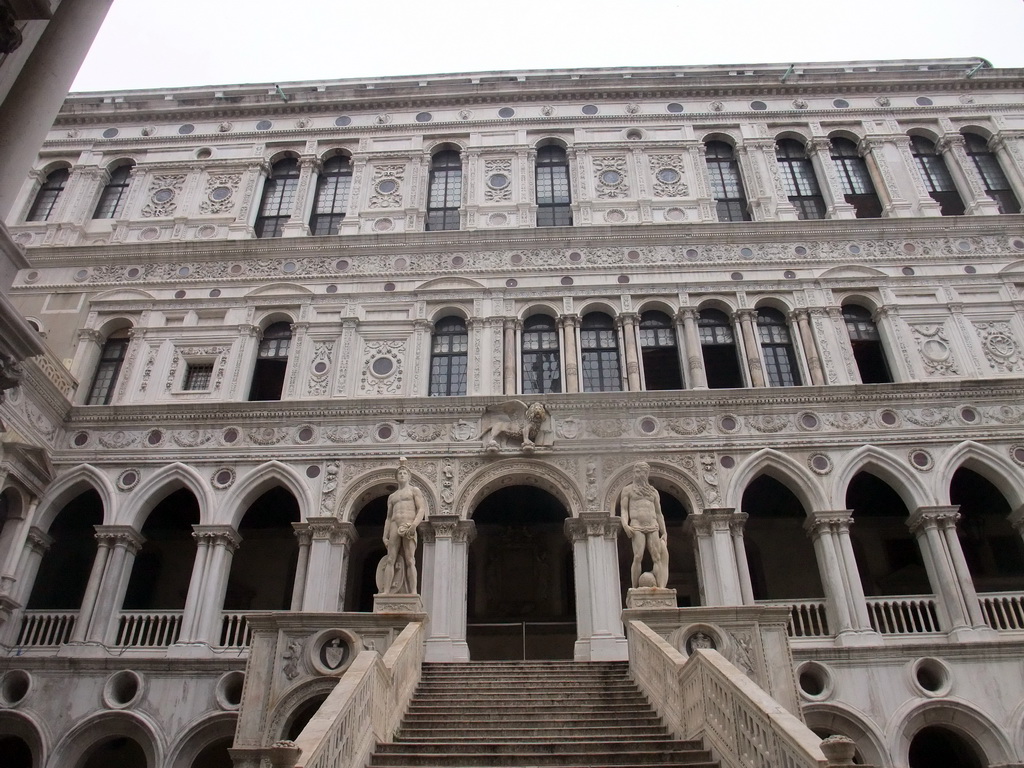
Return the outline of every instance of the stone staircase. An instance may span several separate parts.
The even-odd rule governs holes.
[[[563,768],[656,768],[685,765],[694,768],[718,768],[700,742],[673,740],[637,686],[628,678],[628,665],[623,662],[559,662],[477,662],[453,664],[424,664],[422,678],[394,743],[379,744],[369,763],[371,768],[441,767],[478,768],[544,766]]]

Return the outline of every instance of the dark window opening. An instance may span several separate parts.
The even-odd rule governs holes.
[[[103,524],[103,506],[99,494],[93,490],[89,490],[76,497],[63,507],[47,531],[54,541],[43,555],[28,601],[27,609],[76,610],[80,608],[97,549],[95,526]]]
[[[674,324],[669,316],[660,311],[647,311],[642,314],[639,325],[641,356],[646,390],[650,391],[661,390],[678,390],[684,388],[678,353]]]
[[[789,201],[796,208],[799,219],[824,219],[826,208],[811,160],[807,157],[805,147],[793,139],[783,139],[776,143],[776,155],[783,186]]]
[[[296,158],[285,158],[274,164],[270,176],[266,180],[260,205],[255,224],[255,233],[258,238],[282,237],[284,224],[290,219],[298,186],[300,169]]]
[[[439,152],[433,156],[429,182],[426,224],[426,231],[456,230],[460,229],[460,213],[462,186],[462,165],[459,152],[452,150]]]
[[[352,182],[352,169],[348,159],[343,155],[336,155],[324,162],[321,172],[318,178],[315,197],[310,222],[311,235],[317,236],[338,234],[340,225],[345,216]]]
[[[842,193],[846,202],[854,207],[857,218],[877,218],[882,216],[882,207],[865,161],[860,155],[854,142],[844,138],[836,138],[831,140],[831,157],[837,169]]]
[[[127,198],[129,183],[133,165],[122,165],[111,171],[109,181],[104,187],[93,216],[94,219],[111,219],[120,217],[123,213]]]
[[[141,531],[144,542],[135,559],[124,600],[123,610],[180,610],[184,608],[196,550],[192,526],[200,523],[198,502],[192,492],[186,489],[180,489],[169,494],[155,506],[146,519]]]
[[[129,343],[127,331],[119,331],[111,335],[106,341],[102,349],[93,381],[87,401],[88,405],[108,405],[112,398]]]
[[[183,389],[190,391],[201,391],[210,390],[214,365],[210,364],[189,364],[187,368]]]
[[[249,401],[260,401],[281,400],[287,367],[291,336],[291,325],[286,322],[279,322],[271,325],[266,329],[260,342],[249,397]]]
[[[711,141],[706,144],[705,154],[707,167],[711,183],[712,195],[716,202],[718,220],[723,222],[750,221],[750,216],[740,173],[739,164],[735,157],[733,148],[725,142]]]
[[[911,136],[911,150],[927,190],[932,199],[939,203],[941,216],[964,215],[965,206],[943,157],[937,151],[934,143],[921,136]]]
[[[565,150],[555,145],[548,145],[537,150],[536,169],[537,226],[572,226],[571,198],[568,161]]]
[[[1003,494],[985,477],[962,466],[953,475],[950,485],[950,502],[959,506],[960,518],[956,527],[961,545],[975,588],[979,593],[1017,591],[1024,587],[1024,543],[1009,521],[1011,508]]]
[[[580,333],[583,382],[583,392],[621,391],[622,387],[620,368],[617,331],[611,317],[604,313],[594,312],[586,315],[582,320]]]
[[[995,154],[990,151],[984,138],[976,134],[966,133],[965,137],[967,154],[972,160],[982,181],[987,195],[997,202],[1001,214],[1013,214],[1021,212],[1021,206]]]
[[[858,305],[844,305],[842,309],[843,317],[847,328],[854,357],[862,384],[889,383],[893,381],[885,356],[880,334],[868,310]]]
[[[698,330],[705,370],[709,388],[735,388],[744,387],[732,325],[727,315],[723,312],[713,309],[705,309],[700,312],[698,318]]]
[[[50,220],[56,209],[59,200],[69,178],[69,170],[65,168],[58,168],[49,173],[37,194],[27,217],[27,221],[46,221]]]
[[[465,395],[467,391],[468,345],[469,338],[465,321],[457,316],[444,317],[436,324],[432,340],[431,372],[429,396],[454,396]]]
[[[232,558],[224,605],[224,611],[253,610],[290,610],[295,571],[298,555],[298,544],[292,524],[300,521],[298,502],[290,492],[281,487],[274,487],[264,493],[249,506],[238,527],[241,543]]]
[[[764,364],[770,386],[799,386],[801,382],[795,351],[785,317],[777,310],[770,308],[760,308],[757,313],[757,324]]]
[[[982,760],[976,748],[962,736],[940,726],[933,725],[921,729],[910,742],[908,761],[910,768],[981,768],[988,763]]]
[[[148,763],[144,750],[134,739],[127,737],[114,737],[104,741],[90,750],[87,759],[81,764],[82,768],[147,768]]]
[[[554,319],[541,315],[534,315],[524,322],[522,337],[522,388],[524,394],[541,394],[561,392],[560,351],[558,333]]]

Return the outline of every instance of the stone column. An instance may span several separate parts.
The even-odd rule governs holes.
[[[355,526],[349,522],[344,522],[334,517],[309,517],[305,524],[309,533],[310,541],[306,566],[301,580],[304,585],[304,592],[300,605],[293,603],[292,610],[335,613],[344,609],[344,581],[348,550],[357,536]],[[296,583],[301,579],[297,567]]]
[[[19,574],[17,567],[23,549],[17,545],[24,535],[27,521],[34,519],[38,500],[34,498],[26,505],[19,503],[17,516],[10,514],[2,525],[2,533],[0,533],[0,596],[10,596],[14,591]],[[6,472],[0,468],[0,487]]]
[[[749,579],[742,539],[742,527],[747,515],[737,515],[733,508],[707,508],[702,512],[689,515],[687,519],[693,523],[699,559],[699,573],[706,606],[745,605],[744,592],[750,590]],[[739,564],[742,560],[746,580],[746,590],[743,586]]]
[[[1024,153],[1021,149],[1021,142],[1024,137],[1024,132],[1018,131],[1000,130],[988,140],[988,146],[991,152],[995,155],[1009,182],[1018,202],[1024,201]]]
[[[301,522],[299,523],[292,523],[293,531],[298,543],[298,551],[292,592],[289,603],[290,611],[301,611],[306,587],[306,581],[312,537],[309,524]]]
[[[308,222],[312,204],[312,193],[316,183],[315,179],[322,169],[321,163],[315,155],[304,154],[299,157],[299,165],[300,173],[290,218],[282,227],[282,237],[308,236],[310,232]]]
[[[77,337],[78,341],[70,373],[81,383],[75,394],[75,404],[83,404],[87,401],[97,366],[101,355],[105,337],[97,330],[89,328],[79,329]]]
[[[737,147],[737,154],[742,167],[745,157],[752,174],[744,174],[744,178],[753,178],[757,189],[757,199],[750,199],[752,212],[759,211],[756,219],[798,220],[798,212],[789,200],[781,180],[776,155],[776,143],[774,139],[748,139]]]
[[[754,325],[755,311],[750,309],[743,309],[734,313],[734,322],[740,324],[744,345],[744,349],[747,368],[750,376],[750,382],[753,387],[762,387],[766,386],[763,370],[763,366],[759,352],[760,346],[758,342],[757,333]]]
[[[640,361],[638,351],[636,323],[637,317],[635,312],[624,312],[618,316],[617,321],[620,327],[624,343],[627,379],[629,391],[638,391],[642,389],[640,381]]]
[[[559,324],[563,331],[563,359],[562,363],[565,374],[565,393],[578,393],[580,389],[577,343],[579,323],[579,317],[573,313],[559,317]]]
[[[744,532],[748,515],[744,513],[733,512],[730,524],[730,530],[740,587],[743,605],[754,605],[755,601],[745,549]]]
[[[858,152],[864,159],[883,208],[883,217],[905,217],[913,214],[911,203],[903,196],[901,188],[890,167],[885,140],[880,137],[868,135],[858,143]],[[889,152],[898,163],[899,160],[896,148],[892,147]]]
[[[806,144],[807,153],[819,182],[819,186],[826,204],[826,217],[830,219],[851,219],[856,218],[856,212],[854,206],[846,202],[841,183],[831,156],[831,143],[827,137],[814,137]]]
[[[941,206],[929,194],[920,171],[911,150],[910,137],[904,134],[886,137],[888,141],[895,145],[898,162],[902,161],[901,175],[910,182],[917,199],[912,199],[911,215],[926,216],[941,216]]]
[[[511,395],[517,393],[517,331],[521,326],[515,317],[506,317],[503,322],[503,394]]]
[[[811,328],[809,318],[809,312],[806,308],[790,312],[790,324],[795,324],[798,330],[813,385],[819,386],[826,384],[820,359]]]
[[[135,556],[145,541],[140,533],[130,526],[118,525],[96,525],[96,537],[99,544],[96,557],[96,564],[102,563],[102,571],[97,583],[94,602],[88,606],[85,601],[97,571],[95,565],[80,613],[80,621],[84,618],[83,613],[89,613],[84,640],[110,645],[114,644],[119,610],[123,603]]]
[[[946,134],[936,144],[936,149],[943,157],[958,189],[965,202],[965,212],[969,215],[996,215],[1000,213],[998,203],[985,192],[983,183],[972,160],[966,155],[966,140],[960,133]]]
[[[985,626],[971,578],[965,563],[961,546],[956,533],[956,523],[960,517],[957,506],[938,506],[934,507],[920,507],[911,514],[907,525],[917,538],[923,557],[930,582],[936,594],[936,606],[941,626],[957,639],[963,640],[974,639],[975,632],[984,635]]]
[[[621,617],[622,608],[616,541],[622,524],[618,517],[599,511],[581,512],[579,517],[566,519],[564,525],[565,533],[572,543],[574,559],[574,573],[577,614],[577,639],[574,651],[576,661],[627,660],[628,652]]]
[[[229,226],[229,236],[235,238],[250,238],[255,237],[254,223],[256,216],[251,210],[259,207],[264,186],[271,169],[268,163],[263,158],[249,163],[242,177],[242,193],[235,220]]]
[[[425,661],[449,662],[469,660],[469,650],[466,641],[467,594],[468,578],[468,548],[475,535],[475,523],[471,520],[462,520],[456,515],[432,515],[430,519],[421,524],[418,529],[424,540],[421,590],[425,609],[430,618],[430,635],[425,642]]]
[[[111,5],[112,0],[73,0],[59,4],[3,100],[8,107],[0,112],[0,145],[3,149],[0,178],[0,221],[6,220],[24,180],[35,159]]]
[[[848,532],[852,513],[848,510],[812,511],[803,525],[813,542],[821,581],[825,592],[827,613],[830,627],[840,638],[851,633],[870,631],[865,600],[856,563],[852,558],[852,546],[849,546]]]
[[[20,557],[20,566],[17,570],[20,576],[20,580],[10,584],[10,592],[0,595],[0,640],[10,646],[15,645],[20,629],[19,615],[21,608],[27,604],[43,555],[53,542],[53,538],[33,525],[29,530]]]
[[[693,389],[707,389],[708,385],[697,324],[698,313],[696,309],[687,307],[679,310],[676,316],[677,327],[681,322],[683,331],[680,337],[683,341],[682,347],[689,381],[689,387]]]
[[[226,546],[231,553],[236,549],[241,540],[234,528],[222,525],[193,525],[193,537],[197,546],[193,569],[185,604],[178,644],[199,643],[216,644],[219,638],[218,622],[226,588],[226,569],[221,577],[219,571],[224,570],[223,553]],[[206,631],[208,625],[216,630],[216,634]]]

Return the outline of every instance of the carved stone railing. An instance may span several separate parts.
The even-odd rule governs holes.
[[[120,612],[115,645],[119,647],[140,647],[151,648],[166,647],[177,641],[180,632],[183,613],[179,611],[148,611],[144,612]]]
[[[787,626],[787,633],[789,637],[830,637],[831,633],[828,625],[825,601],[820,599],[812,599],[810,600],[760,600],[756,602],[760,605],[789,605],[791,610],[790,620]]]
[[[930,595],[870,597],[866,600],[872,628],[882,634],[917,634],[941,632],[935,602],[935,597]]]
[[[419,681],[424,653],[425,630],[422,623],[414,622],[407,625],[382,657],[376,651],[362,651],[294,742],[300,753],[294,768],[364,768],[376,743],[390,741],[397,730]]]
[[[820,747],[821,739],[715,650],[696,650],[688,659],[643,622],[629,621],[627,627],[631,675],[678,739],[702,739],[725,768],[824,768],[830,764]]]
[[[1024,594],[1017,592],[1000,592],[996,593],[982,593],[978,595],[982,612],[989,627],[999,631],[1017,631],[1024,630]]]
[[[57,611],[32,610],[22,612],[21,626],[16,645],[20,647],[55,647],[67,642],[70,638],[78,615],[78,611]]]
[[[252,631],[249,626],[246,612],[232,612],[224,611],[222,615],[221,635],[219,640],[218,647],[229,648],[248,648],[252,643]]]

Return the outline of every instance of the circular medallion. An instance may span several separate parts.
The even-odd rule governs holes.
[[[657,172],[656,177],[659,181],[669,184],[673,184],[679,181],[681,177],[680,173],[675,168],[662,168]]]

